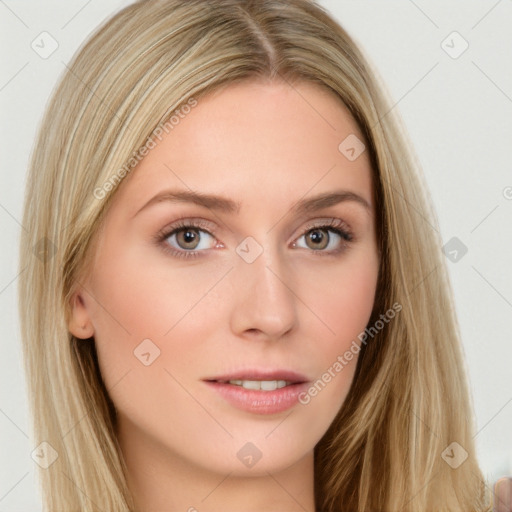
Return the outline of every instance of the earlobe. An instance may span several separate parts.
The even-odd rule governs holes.
[[[86,306],[82,297],[79,292],[75,292],[70,299],[71,315],[68,324],[68,328],[71,334],[80,339],[88,339],[94,335],[94,326],[93,326]]]

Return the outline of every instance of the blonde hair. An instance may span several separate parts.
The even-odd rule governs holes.
[[[428,511],[488,511],[486,485],[476,459],[472,408],[449,278],[442,253],[435,215],[420,170],[398,116],[376,72],[348,34],[317,3],[307,0],[142,0],[121,10],[94,32],[73,59],[53,95],[44,116],[28,174],[20,252],[19,300],[24,360],[36,447],[45,440],[59,457],[38,475],[47,511],[136,510],[126,479],[126,468],[115,434],[115,409],[100,375],[94,344],[76,338],[68,332],[71,293],[90,260],[94,238],[118,185],[111,180],[125,165],[177,108],[233,82],[258,79],[313,82],[334,92],[349,109],[362,130],[373,168],[381,265],[372,323],[396,301],[403,306],[397,319],[386,324],[374,339],[362,347],[350,392],[337,417],[315,449],[315,497],[317,510],[324,512],[347,510]],[[452,469],[441,454],[454,441],[468,453],[467,461]],[[98,200],[97,190],[107,191]]]

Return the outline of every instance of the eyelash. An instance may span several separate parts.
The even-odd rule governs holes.
[[[183,258],[191,258],[200,257],[205,250],[195,251],[177,250],[172,247],[165,241],[171,236],[187,228],[201,228],[200,231],[204,231],[214,238],[214,233],[211,233],[207,228],[212,229],[209,223],[203,221],[199,221],[187,219],[179,219],[170,226],[166,226],[155,235],[154,240],[165,252],[170,254],[174,257]],[[341,239],[341,246],[337,249],[328,251],[311,249],[310,252],[324,257],[335,256],[347,250],[354,237],[351,231],[343,221],[339,219],[333,218],[326,222],[324,221],[317,224],[310,224],[300,236],[299,238],[315,230],[322,230],[331,231],[337,234]]]

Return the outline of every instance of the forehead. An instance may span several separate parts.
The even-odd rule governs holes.
[[[129,208],[134,211],[141,205],[135,198],[147,198],[168,186],[236,196],[243,202],[244,195],[258,196],[259,202],[271,199],[273,193],[302,196],[342,185],[362,195],[372,204],[371,170],[367,151],[351,162],[340,149],[340,144],[349,137],[355,137],[362,142],[363,138],[359,126],[341,100],[327,88],[308,82],[297,83],[252,81],[230,84],[198,99],[198,103],[169,132],[161,134],[161,140],[155,139],[156,144],[121,184],[116,201],[130,200]]]

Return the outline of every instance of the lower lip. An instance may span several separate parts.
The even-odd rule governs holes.
[[[225,400],[238,409],[249,412],[260,414],[274,414],[286,411],[298,403],[298,398],[301,393],[307,389],[308,383],[298,383],[287,386],[271,391],[249,390],[240,386],[224,383],[209,381],[205,383],[220,394]]]

